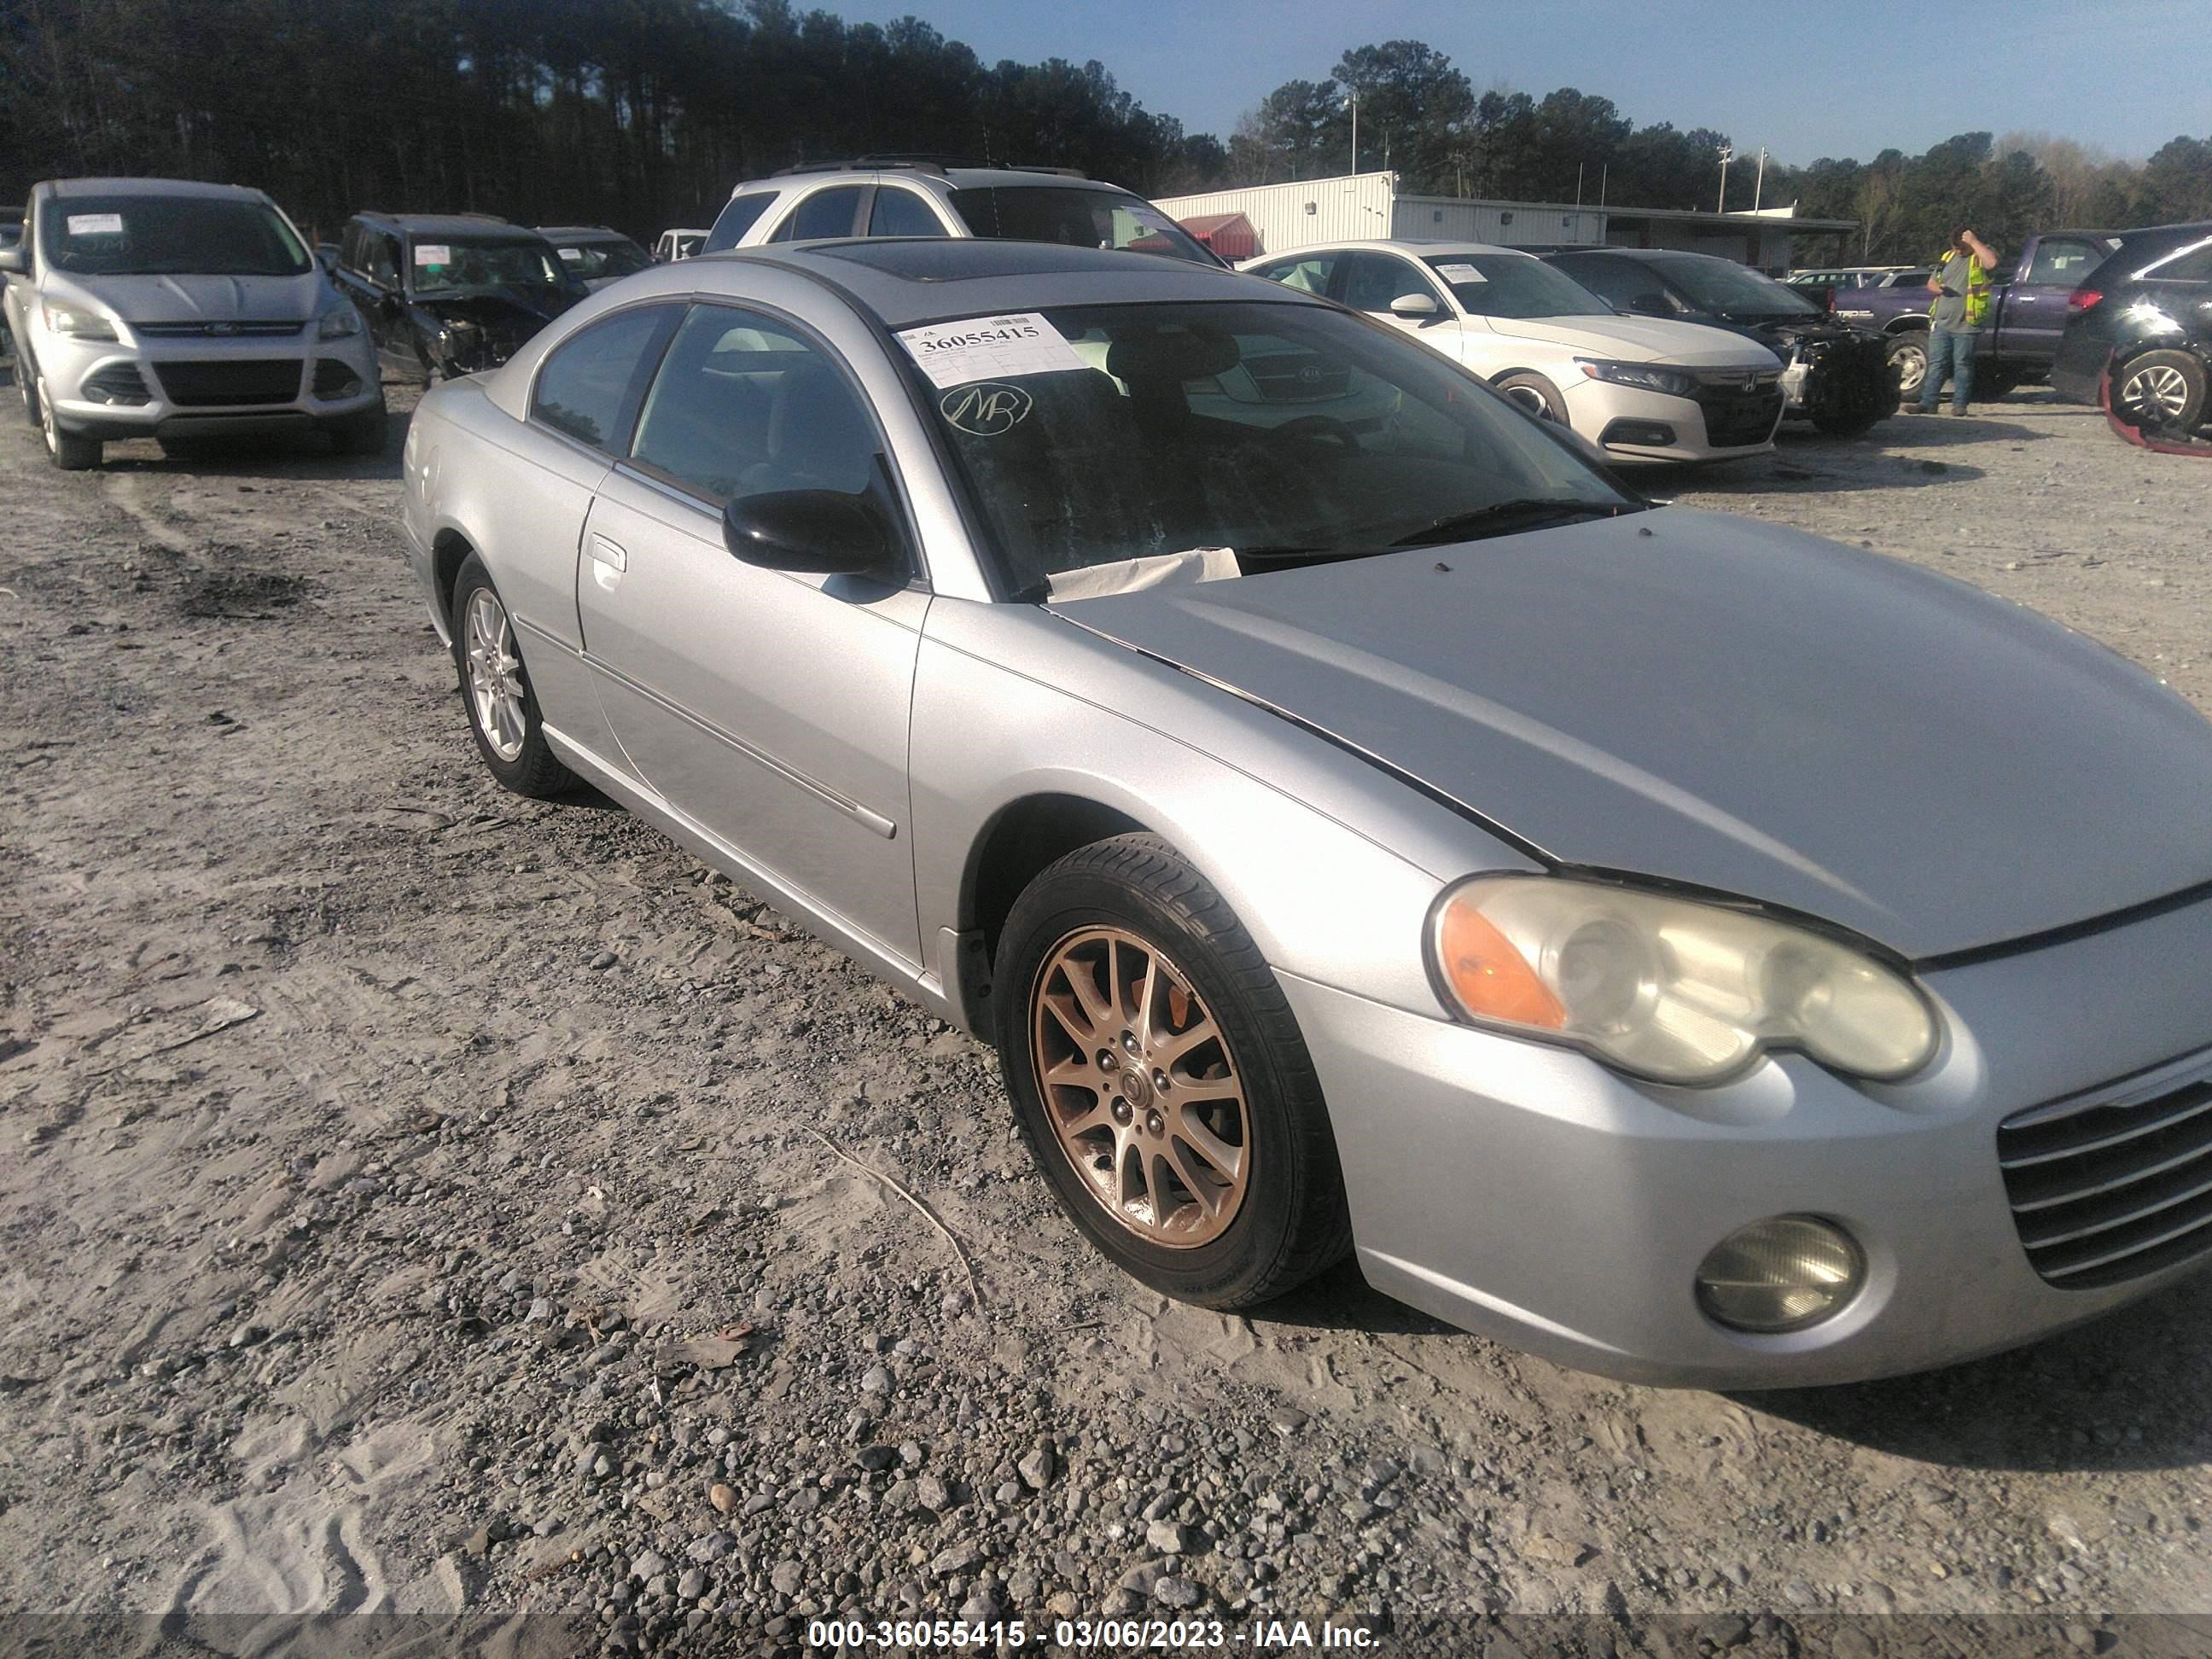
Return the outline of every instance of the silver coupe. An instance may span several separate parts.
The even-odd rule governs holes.
[[[459,664],[474,743],[496,779],[531,796],[595,785],[1000,1053],[1015,1116],[1059,1201],[1106,1257],[1162,1292],[1221,1309],[1251,1307],[1355,1251],[1370,1284],[1465,1328],[1619,1377],[1720,1387],[1832,1382],[1953,1362],[2068,1327],[2171,1282],[2212,1252],[2212,729],[2174,694],[2089,640],[1951,580],[1747,519],[1655,506],[1442,356],[1333,304],[1229,270],[1046,244],[942,240],[793,244],[661,266],[574,308],[496,370],[432,389],[407,437],[404,514],[416,574]]]

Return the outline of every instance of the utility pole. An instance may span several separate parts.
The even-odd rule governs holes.
[[[1609,162],[1601,165],[1601,192],[1600,208],[1606,206],[1609,178]]]
[[[1576,204],[1578,209],[1582,205],[1583,198],[1584,173],[1587,162],[1578,162],[1577,170],[1577,182],[1576,198]]]
[[[1759,211],[1763,191],[1763,173],[1769,153],[1762,144],[1758,159],[1758,171],[1755,180],[1753,213]]]
[[[1349,95],[1347,101],[1352,118],[1352,151],[1351,173],[1356,176],[1358,170],[1358,94],[1355,92]]]
[[[1727,170],[1733,155],[1732,147],[1723,143],[1717,152],[1721,167],[1720,179],[1720,192],[1716,210],[1717,213],[1724,213]]]

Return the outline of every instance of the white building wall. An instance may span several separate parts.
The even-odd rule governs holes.
[[[1509,246],[1559,244],[1603,245],[1607,216],[1601,210],[1569,208],[1541,204],[1513,204],[1405,195],[1395,199],[1392,235],[1405,240],[1461,240]]]
[[[1395,174],[1374,173],[1228,190],[1157,200],[1157,205],[1176,221],[1203,215],[1243,213],[1259,234],[1261,252],[1274,253],[1328,242],[1385,238],[1392,234]]]

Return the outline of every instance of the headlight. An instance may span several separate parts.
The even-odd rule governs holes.
[[[1759,1334],[1776,1334],[1805,1328],[1839,1312],[1856,1294],[1864,1276],[1864,1259],[1855,1242],[1842,1229],[1813,1216],[1778,1216],[1741,1229],[1714,1247],[1697,1270],[1696,1290],[1699,1305],[1708,1317],[1729,1328]]]
[[[319,339],[334,339],[351,337],[361,332],[362,325],[357,310],[350,301],[342,301],[323,314],[316,333]]]
[[[43,318],[47,329],[55,334],[79,339],[96,341],[115,341],[118,338],[113,321],[94,312],[66,307],[47,301],[42,303]]]
[[[1657,392],[1676,397],[1690,398],[1696,389],[1695,377],[1687,371],[1650,364],[1576,359],[1586,377],[1612,383]]]
[[[1903,1078],[1927,1062],[1937,1045],[1936,1018],[1923,997],[1901,976],[1863,954],[1820,934],[1728,908],[1589,882],[1541,877],[1471,878],[1449,892],[1434,912],[1428,943],[1432,971],[1449,1003],[1471,1019],[1581,1046],[1619,1069],[1668,1084],[1715,1085],[1741,1071],[1763,1048],[1796,1048],[1838,1072],[1875,1079]]]

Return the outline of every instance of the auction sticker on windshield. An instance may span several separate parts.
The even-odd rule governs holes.
[[[896,337],[939,390],[982,380],[1000,380],[1038,374],[1083,370],[1089,365],[1041,313],[1020,313],[932,325],[901,331]]]
[[[68,216],[66,219],[67,233],[72,236],[84,236],[122,234],[124,228],[122,216],[118,212]]]
[[[414,249],[414,263],[418,266],[442,265],[451,263],[451,245],[416,244]]]
[[[1440,264],[1437,268],[1438,273],[1446,282],[1453,283],[1482,283],[1487,280],[1480,270],[1473,265],[1462,263]]]

